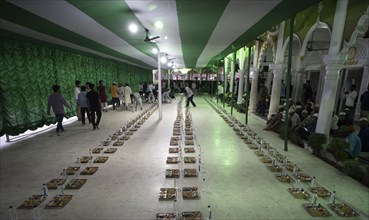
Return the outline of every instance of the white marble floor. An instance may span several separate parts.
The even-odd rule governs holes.
[[[290,185],[279,183],[254,154],[203,98],[195,97],[196,107],[191,110],[197,142],[201,147],[202,167],[199,178],[184,179],[182,175],[178,180],[178,186],[198,186],[201,190],[201,198],[197,200],[183,200],[179,197],[176,206],[178,212],[202,210],[204,218],[207,217],[207,206],[211,205],[213,219],[312,219],[301,206],[304,201],[295,199],[286,191]],[[154,113],[145,123],[116,153],[111,155],[105,164],[100,164],[96,174],[87,177],[87,183],[79,190],[65,192],[74,196],[68,205],[61,209],[44,209],[44,204],[60,191],[49,191],[50,195],[39,208],[42,219],[154,219],[157,212],[172,212],[175,207],[174,201],[158,201],[158,194],[160,187],[174,187],[174,179],[165,179],[165,169],[179,167],[179,165],[166,165],[166,159],[174,122],[177,114],[178,99],[169,104],[163,104],[163,119],[158,121],[158,112]],[[97,146],[117,129],[138,113],[124,111],[112,111],[103,114],[101,129],[94,131],[88,126],[82,126],[77,121],[66,126],[67,132],[57,138],[52,131],[16,143],[1,151],[0,219],[9,219],[8,210],[9,205],[19,206],[27,196],[41,193],[42,184],[53,178],[58,178],[62,169],[75,164],[76,158],[88,155],[89,149]],[[339,197],[363,213],[358,219],[367,219],[369,211],[369,189],[302,149],[291,145],[288,152],[283,152],[283,142],[277,135],[262,130],[264,121],[250,115],[249,126],[281,152],[299,165],[303,170],[316,177],[318,181],[331,190],[336,190]],[[32,219],[32,210],[17,209],[18,216],[22,219]],[[181,167],[190,167],[197,168],[196,164],[187,164]],[[331,220],[340,218],[332,212]],[[242,114],[235,113],[236,117],[245,118]],[[328,201],[321,200],[324,206]]]

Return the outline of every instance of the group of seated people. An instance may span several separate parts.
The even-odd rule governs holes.
[[[312,133],[315,133],[315,131],[319,114],[319,105],[315,105],[310,102],[304,106],[299,102],[294,103],[290,98],[288,109],[288,115],[287,120],[285,117],[285,102],[281,105],[278,112],[272,115],[267,121],[267,125],[263,130],[273,131],[279,133],[280,137],[284,137],[284,128],[285,120],[288,121],[288,136],[290,141],[301,147],[304,147],[304,143]],[[330,133],[332,137],[344,138],[349,144],[347,151],[351,158],[357,158],[361,151],[365,152],[369,152],[369,137],[368,118],[360,118],[360,130],[356,135],[353,121],[349,121],[347,116],[350,110],[345,108],[344,111],[339,113],[338,117],[334,112],[332,116],[332,121],[330,129]]]

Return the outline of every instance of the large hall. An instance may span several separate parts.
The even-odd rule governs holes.
[[[369,0],[274,0],[262,1],[240,0],[159,0],[68,1],[5,0],[0,2],[0,219],[21,220],[25,219],[106,220],[155,219],[160,220],[241,219],[369,219]]]

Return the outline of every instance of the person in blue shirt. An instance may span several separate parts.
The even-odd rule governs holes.
[[[360,123],[360,130],[358,135],[360,139],[362,144],[362,148],[361,151],[364,152],[369,152],[369,134],[368,119],[364,117],[363,117],[359,119]]]
[[[349,143],[348,148],[345,149],[349,156],[354,159],[358,157],[361,151],[361,141],[358,135],[357,135],[348,128],[348,126],[343,126],[338,130],[340,130],[339,133],[340,133],[342,138],[346,138],[344,139]]]

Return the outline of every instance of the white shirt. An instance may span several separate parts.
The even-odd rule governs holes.
[[[222,85],[218,85],[218,94],[223,94],[224,92],[223,86]]]
[[[185,89],[187,94],[187,97],[191,97],[193,95],[193,91],[187,86]]]
[[[154,88],[153,84],[149,84],[147,87],[147,92],[152,92]]]
[[[74,92],[75,101],[76,100],[78,100],[78,96],[80,92],[80,88],[79,87],[75,87]]]
[[[338,122],[338,116],[337,115],[333,115],[332,118],[330,129],[333,130],[337,130],[338,128],[337,124]]]
[[[345,105],[349,107],[353,107],[355,102],[355,100],[357,96],[357,92],[355,91],[356,90],[352,91],[348,94],[346,96],[346,100]]]

